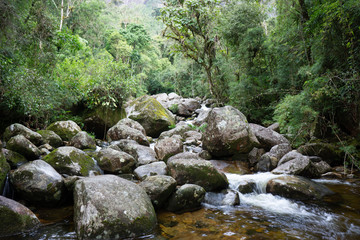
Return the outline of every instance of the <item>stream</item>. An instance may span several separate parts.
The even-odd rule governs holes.
[[[136,239],[344,239],[348,240],[360,238],[360,179],[354,179],[347,181],[318,179],[314,181],[322,183],[338,194],[336,201],[324,202],[302,202],[292,200],[266,193],[265,188],[268,181],[277,176],[270,173],[246,174],[242,176],[243,172],[239,163],[216,161],[215,165],[220,166],[225,173],[230,183],[229,188],[236,190],[240,182],[252,180],[257,184],[254,192],[247,194],[239,194],[241,204],[237,206],[216,206],[209,203],[209,194],[201,210],[180,214],[162,211],[158,212],[158,227],[153,234],[141,237]],[[36,231],[24,234],[0,239],[1,240],[19,240],[27,239],[31,240],[64,239],[76,239],[73,223],[73,214],[72,205],[57,209],[33,209],[34,213],[38,216],[43,225]]]

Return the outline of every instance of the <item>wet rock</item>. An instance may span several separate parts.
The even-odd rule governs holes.
[[[330,196],[334,194],[330,189],[323,185],[312,181],[303,177],[297,176],[282,176],[271,180],[267,183],[266,190],[269,193],[287,198],[298,200],[320,200],[327,196]]]
[[[323,174],[331,171],[332,170],[331,166],[326,162],[324,161],[320,161],[318,162],[313,162],[314,167],[315,167],[320,174]]]
[[[36,160],[20,166],[19,168],[15,170],[10,173],[10,180],[17,194],[22,198],[33,203],[38,204],[44,204],[55,205],[60,202],[64,189],[64,183],[62,178],[60,174],[50,165],[42,160]]]
[[[174,128],[170,130],[162,132],[159,137],[159,140],[169,137],[171,137],[175,135],[179,135],[183,138],[185,138],[185,134],[186,132],[191,130],[192,128],[187,124],[183,125],[178,125]]]
[[[4,135],[4,139],[5,141],[9,141],[10,139],[11,138],[17,135],[22,135],[31,142],[35,145],[38,146],[42,144],[43,143],[43,139],[41,135],[38,133],[28,128],[21,124],[17,123],[16,123],[9,126],[5,129]]]
[[[6,149],[2,149],[2,151],[4,155],[6,160],[10,165],[11,169],[15,169],[22,165],[23,164],[28,162],[26,158],[20,154],[16,152]]]
[[[177,159],[169,159],[167,163],[168,168],[171,176],[176,179],[177,183],[181,185],[188,183],[196,184],[204,188],[208,191],[212,191],[221,190],[227,188],[228,182],[226,176],[220,172],[207,160],[189,159],[184,158],[184,159],[179,158]]]
[[[147,146],[149,146],[149,142],[146,136],[145,129],[137,122],[131,119],[127,118],[120,120],[117,124],[110,128],[107,133],[107,137],[108,141],[114,141],[124,139],[134,140],[140,144]]]
[[[136,141],[130,140],[120,140],[116,142],[115,141],[116,146],[118,146],[121,150],[129,154],[134,157],[137,161],[137,165],[143,165],[158,161],[156,157],[156,153],[155,152],[152,148],[138,144]]]
[[[205,189],[200,186],[193,184],[186,184],[177,189],[175,193],[173,193],[169,200],[166,208],[168,211],[175,212],[184,212],[193,211],[197,210],[201,208],[201,204],[203,201],[206,193]]]
[[[53,123],[49,126],[48,126],[46,130],[51,130],[55,132],[56,134],[60,136],[63,141],[70,141],[77,133],[81,131],[81,128],[73,121],[70,120],[66,121],[58,121]]]
[[[265,172],[268,171],[272,170],[277,167],[278,164],[281,158],[286,154],[292,150],[290,145],[288,144],[280,144],[272,147],[269,152],[262,155],[259,160],[256,166],[257,171]]]
[[[55,170],[61,174],[85,176],[88,176],[93,173],[97,174],[101,173],[97,165],[96,167],[95,161],[84,152],[81,150],[74,147],[68,146],[64,146],[66,147],[61,147],[51,152],[51,153],[44,157],[44,161],[50,164]]]
[[[229,156],[233,155],[237,153],[246,153],[250,152],[253,147],[258,144],[258,142],[255,136],[250,128],[246,118],[241,112],[234,108],[230,106],[225,107],[212,109],[207,119],[207,126],[205,129],[203,136],[203,145],[204,149],[209,151],[211,155],[216,157]]]
[[[157,155],[158,159],[165,161],[167,161],[168,158],[181,152],[183,152],[183,144],[179,135],[174,135],[174,136],[166,138],[164,138],[160,140],[156,143],[154,148]]]
[[[72,139],[71,138],[70,145],[75,147],[79,149],[96,149],[96,143],[94,139],[86,132],[84,131],[80,131],[82,132],[78,132]]]
[[[325,161],[331,166],[333,167],[334,166],[343,164],[343,158],[341,152],[335,145],[327,143],[323,143],[319,142],[321,143],[309,143],[302,146],[297,149],[300,153],[305,155],[312,156],[316,156],[320,157]]]
[[[314,166],[312,162],[310,160],[308,156],[305,156],[301,154],[295,150],[293,150],[282,157],[278,164],[278,168],[277,166],[273,171],[272,169],[272,173],[277,174],[286,174],[297,175],[312,178],[316,178],[320,176],[320,174]]]
[[[40,130],[36,132],[38,133],[43,137],[44,143],[50,144],[52,147],[57,148],[64,145],[62,140],[60,136],[55,133],[54,131],[48,130]]]
[[[207,160],[211,160],[212,158],[211,154],[206,150],[203,150],[197,155],[201,158]]]
[[[224,189],[226,190],[222,190],[220,193],[210,192],[206,193],[205,198],[205,202],[212,205],[217,206],[235,206],[240,204],[240,199],[238,194],[236,191],[229,189]]]
[[[255,147],[249,152],[248,157],[248,158],[250,165],[251,166],[255,166],[259,161],[262,155],[265,154],[265,150],[263,149],[259,149]]]
[[[130,154],[120,151],[115,150],[110,148],[105,148],[107,149],[103,149],[98,152],[96,158],[98,162],[99,167],[106,172],[111,173],[132,173],[132,172],[135,167],[137,162],[136,161]]]
[[[143,179],[149,176],[160,175],[167,175],[167,166],[164,162],[160,161],[159,162],[155,162],[137,167],[134,171],[135,176],[139,179]]]
[[[108,239],[131,238],[149,233],[155,228],[157,221],[156,214],[150,199],[143,188],[132,182],[113,175],[104,175],[78,180],[75,185],[74,192],[74,216],[75,228],[78,239]]]
[[[244,181],[240,182],[238,187],[237,188],[240,193],[244,194],[253,193],[256,188],[256,183],[252,181]]]
[[[32,160],[37,159],[39,158],[41,154],[40,151],[35,145],[22,135],[16,135],[18,136],[11,137],[9,141],[7,143],[7,149],[14,151],[22,155],[28,159],[28,160]]]
[[[321,175],[322,178],[337,179],[342,179],[344,178],[343,174],[335,172],[328,172]]]
[[[201,108],[201,107],[200,103],[196,100],[191,98],[186,98],[188,99],[181,99],[181,100],[178,105],[178,109],[177,114],[181,116],[189,117],[193,114],[195,110]]]
[[[268,128],[255,124],[250,123],[252,124],[249,124],[257,139],[259,140],[261,148],[264,148],[268,150],[274,146],[277,145],[285,143],[286,144],[290,145],[290,142],[282,135]]]
[[[160,133],[168,129],[168,126],[175,125],[175,121],[174,117],[171,112],[163,107],[158,101],[153,98],[149,96],[143,96],[130,103],[129,107],[126,109],[128,117],[140,123],[144,128],[147,134],[152,137],[159,137]]]
[[[35,230],[40,224],[40,222],[34,213],[30,210],[21,204],[13,200],[0,196],[0,237],[8,236],[18,234],[32,230]]]
[[[7,162],[5,157],[0,148],[0,193],[3,193],[3,190],[7,176],[7,175],[10,170],[10,166]]]
[[[150,176],[148,177],[143,181],[139,184],[146,192],[150,198],[155,208],[156,209],[160,209],[165,203],[167,201],[171,194],[175,192],[176,186],[177,184],[175,179],[169,176],[159,175],[155,176]]]

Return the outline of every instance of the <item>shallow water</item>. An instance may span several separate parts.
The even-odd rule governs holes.
[[[158,213],[158,228],[150,235],[144,236],[137,239],[342,239],[351,240],[360,239],[360,180],[345,181],[335,180],[315,180],[325,185],[338,194],[334,201],[312,202],[305,202],[295,201],[265,193],[266,182],[277,176],[267,173],[248,175],[240,175],[234,172],[243,167],[227,162],[222,163],[218,161],[215,165],[225,171],[229,169],[231,173],[226,173],[230,183],[230,188],[236,189],[239,182],[249,180],[255,181],[257,185],[256,191],[250,194],[239,194],[241,205],[235,207],[225,206],[216,206],[205,203],[202,209],[194,212],[179,214],[162,211]],[[9,240],[30,239],[76,239],[72,219],[72,206],[59,209],[38,209],[34,211],[45,225],[35,232],[12,237],[0,238]]]

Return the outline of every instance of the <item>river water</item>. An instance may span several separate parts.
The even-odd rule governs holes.
[[[313,202],[303,202],[291,200],[265,193],[266,182],[277,176],[270,173],[250,174],[241,175],[237,172],[242,172],[238,166],[224,162],[222,170],[226,172],[231,189],[236,189],[240,182],[251,180],[256,182],[256,190],[248,195],[239,193],[241,205],[235,207],[227,206],[216,206],[209,203],[205,204],[201,210],[193,212],[178,214],[162,211],[158,213],[158,227],[153,234],[136,239],[260,239],[342,239],[351,240],[360,239],[360,179],[354,179],[350,181],[330,180],[315,180],[327,186],[337,194],[331,201]],[[34,232],[17,236],[0,239],[14,240],[25,239],[33,240],[44,239],[76,239],[72,219],[72,206],[56,209],[35,209],[34,211],[42,221],[43,225],[40,229]],[[221,166],[221,162],[216,162],[215,165]],[[240,171],[232,171],[237,168]]]

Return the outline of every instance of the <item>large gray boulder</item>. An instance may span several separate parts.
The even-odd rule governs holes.
[[[140,123],[144,128],[147,134],[152,137],[159,137],[160,133],[168,129],[168,127],[175,124],[175,120],[173,115],[170,111],[166,109],[155,99],[149,96],[143,96],[130,103],[129,107],[126,109],[128,117]]]
[[[168,160],[167,165],[171,176],[176,179],[178,185],[182,185],[188,183],[196,184],[202,187],[207,191],[212,191],[225,189],[228,185],[228,181],[225,175],[217,170],[209,161],[205,160],[192,159],[180,158]]]
[[[138,144],[136,141],[132,140],[123,140],[125,139],[114,142],[113,144],[117,146],[123,151],[129,154],[134,157],[137,161],[137,165],[143,165],[158,161],[157,160],[155,151],[151,148],[150,147]]]
[[[37,146],[41,145],[43,143],[43,139],[41,135],[38,133],[28,128],[21,124],[17,123],[16,123],[9,126],[5,129],[4,136],[4,140],[7,141],[11,138],[17,135],[22,135],[26,138],[31,142]]]
[[[150,198],[155,208],[156,209],[160,209],[165,203],[172,193],[175,192],[176,186],[177,184],[175,179],[169,176],[159,175],[155,175],[157,176],[150,176],[148,177],[143,181],[139,184],[146,192]]]
[[[271,180],[267,183],[266,190],[269,193],[292,199],[299,200],[320,200],[327,196],[331,196],[335,193],[323,185],[315,182],[303,177],[297,176],[280,176],[282,177],[275,178]]]
[[[203,134],[203,145],[204,149],[209,151],[211,155],[216,157],[229,156],[233,155],[237,153],[247,153],[251,151],[253,147],[257,145],[258,141],[250,128],[246,118],[240,111],[230,106],[225,107],[212,109],[207,119],[207,126]]]
[[[167,161],[168,158],[181,152],[183,152],[183,143],[180,136],[178,135],[174,135],[174,136],[166,138],[160,140],[155,144],[154,149],[157,155],[158,159],[165,161]]]
[[[31,142],[26,138],[22,135],[16,135],[18,136],[11,137],[9,141],[7,143],[7,149],[14,151],[22,155],[28,159],[29,160],[34,160],[39,158],[41,154],[40,150]]]
[[[63,141],[70,141],[77,133],[81,131],[81,129],[74,121],[70,120],[66,121],[59,121],[55,122],[48,126],[46,130],[51,130],[55,132],[56,134],[60,136]]]
[[[55,170],[61,174],[66,174],[71,176],[75,175],[82,176],[88,176],[93,173],[97,174],[101,172],[94,160],[81,150],[70,146],[60,147],[60,148],[56,149],[46,156],[44,157],[44,161],[50,164]]]
[[[52,147],[57,148],[64,145],[62,140],[60,136],[55,133],[54,131],[48,130],[40,130],[36,132],[38,133],[43,137],[44,143],[46,143],[52,146]]]
[[[252,124],[249,124],[256,137],[260,143],[260,147],[268,150],[274,146],[277,145],[282,144],[286,144],[290,145],[290,142],[282,135],[274,131],[269,128],[266,128],[257,124],[256,124],[250,123]]]
[[[75,147],[79,149],[96,149],[96,143],[94,139],[86,132],[84,131],[80,131],[82,132],[78,132],[72,139],[71,138],[70,145]]]
[[[160,175],[167,175],[167,165],[162,161],[158,161],[160,162],[155,162],[137,167],[134,171],[135,176],[140,180],[145,178],[149,176]]]
[[[168,211],[175,212],[185,212],[197,210],[201,208],[201,204],[203,201],[205,197],[205,193],[206,193],[205,189],[200,186],[193,184],[186,184],[177,189],[175,193],[173,193],[169,200],[166,208]]]
[[[137,142],[142,145],[149,146],[149,142],[146,136],[146,133],[144,128],[137,122],[131,119],[127,118],[120,120],[117,124],[110,128],[107,133],[107,137],[108,141],[114,141],[124,139],[128,139],[133,140]]]
[[[64,183],[62,178],[60,174],[50,165],[42,160],[36,160],[20,166],[19,168],[15,170],[10,173],[10,179],[13,186],[17,194],[22,198],[33,203],[38,204],[45,204],[54,205],[60,202],[62,195],[64,191]]]
[[[94,177],[86,178],[77,181],[74,190],[74,216],[75,228],[78,239],[108,239],[131,238],[149,233],[155,228],[157,221],[156,214],[150,199],[142,187],[129,181],[113,175],[103,175]]]
[[[103,149],[98,152],[96,158],[98,162],[99,167],[106,172],[111,173],[132,173],[132,172],[135,167],[137,162],[136,161],[130,154],[120,151],[115,150],[111,148],[105,148],[107,149]]]
[[[277,174],[284,174],[297,175],[312,178],[316,178],[320,176],[320,174],[317,169],[313,164],[309,157],[301,154],[295,150],[293,150],[282,157],[279,162],[277,167],[273,170],[272,169],[272,173]]]
[[[40,224],[40,222],[34,213],[30,210],[21,204],[13,200],[0,196],[0,237],[9,236],[36,229]]]

